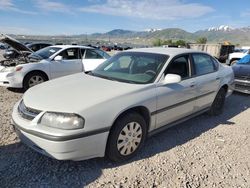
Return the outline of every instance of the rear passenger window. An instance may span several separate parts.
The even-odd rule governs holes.
[[[86,52],[85,59],[103,59],[103,57],[101,55],[97,53],[93,50],[87,50]]]
[[[216,69],[216,68],[213,61],[212,61],[211,57],[205,54],[193,54],[193,58],[195,70],[196,75],[201,75],[210,73],[215,71]]]

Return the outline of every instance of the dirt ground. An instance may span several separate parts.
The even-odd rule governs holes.
[[[58,161],[47,157],[33,151],[21,143],[10,125],[11,113],[14,103],[20,99],[23,93],[19,90],[9,90],[0,86],[0,187],[68,187],[145,187],[184,187],[188,188],[195,187],[230,187],[245,188],[250,187],[250,108],[250,96],[236,93],[229,97],[226,101],[224,113],[216,117],[210,117],[204,114],[167,130],[148,139],[145,145],[139,153],[139,155],[131,160],[121,164],[114,163],[104,158],[93,159],[79,162],[67,161]]]

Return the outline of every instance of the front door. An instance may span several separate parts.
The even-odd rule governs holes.
[[[186,55],[179,56],[173,59],[165,70],[164,75],[169,74],[177,74],[181,76],[182,80],[180,83],[174,84],[160,85],[156,88],[157,94],[157,111],[155,112],[156,118],[156,128],[163,126],[180,119],[193,113],[195,101],[195,94],[196,86],[195,79],[191,77],[191,66],[190,57],[188,54]]]
[[[101,63],[105,61],[105,59],[99,54],[93,50],[91,49],[86,49],[83,57],[82,62],[84,66],[84,71],[86,72],[91,71],[101,64]]]
[[[52,60],[50,65],[51,77],[51,78],[55,78],[72,74],[82,72],[83,70],[83,66],[81,61],[81,57],[78,48],[69,48],[64,50],[57,55],[62,56],[62,60]]]

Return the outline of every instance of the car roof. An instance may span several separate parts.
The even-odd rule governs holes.
[[[27,44],[27,46],[34,45],[44,44],[49,45],[53,45],[51,43],[41,42],[35,42]]]
[[[134,52],[142,52],[153,53],[164,54],[170,56],[174,56],[185,53],[203,53],[207,54],[207,53],[200,51],[191,49],[183,48],[170,48],[158,47],[154,47],[152,48],[142,48],[127,50],[125,51]]]
[[[78,45],[54,45],[49,47],[58,47],[63,49],[72,48],[78,48],[91,49],[95,49],[93,47]]]

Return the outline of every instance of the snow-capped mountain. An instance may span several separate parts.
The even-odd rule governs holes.
[[[234,28],[226,25],[222,25],[218,27],[211,27],[206,30],[210,31],[230,31],[234,30]]]
[[[149,29],[145,29],[146,32],[150,32],[161,31],[163,29],[151,28]]]

